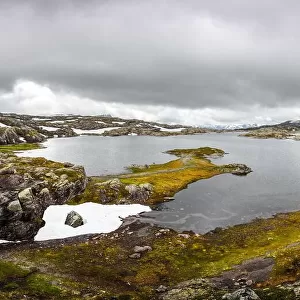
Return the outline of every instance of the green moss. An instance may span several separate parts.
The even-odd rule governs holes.
[[[149,299],[155,288],[161,284],[171,286],[183,281],[196,278],[215,276],[240,264],[246,260],[261,257],[274,257],[275,265],[270,278],[258,291],[263,295],[262,299],[276,299],[274,295],[286,295],[287,298],[277,298],[281,299],[289,299],[289,292],[274,288],[266,289],[266,286],[272,286],[300,279],[300,212],[281,214],[271,219],[258,219],[248,224],[239,225],[225,229],[220,229],[205,235],[198,235],[190,234],[190,238],[185,238],[172,231],[165,235],[155,238],[155,228],[153,233],[148,232],[146,241],[145,237],[133,241],[129,240],[114,239],[110,237],[87,241],[87,243],[42,249],[24,250],[14,254],[14,258],[18,257],[35,265],[46,267],[49,273],[53,272],[74,282],[80,281],[82,285],[97,286],[101,290],[105,290],[108,295],[130,295],[135,299]],[[133,259],[127,258],[132,252],[132,246],[138,244],[144,244],[151,245],[152,250],[142,255],[141,259]],[[149,298],[143,296],[148,293]]]
[[[26,282],[26,288],[29,292],[30,295],[38,296],[43,297],[47,297],[49,298],[60,295],[63,291],[52,282],[51,281],[51,277],[45,275],[37,274],[38,275],[33,275],[28,278]]]
[[[22,151],[38,149],[42,148],[41,147],[41,145],[36,143],[22,143],[22,144],[4,145],[0,145],[0,152],[7,152]]]
[[[30,271],[23,269],[16,265],[12,263],[3,261],[0,261],[0,282],[5,282],[8,280],[27,276],[30,272]]]

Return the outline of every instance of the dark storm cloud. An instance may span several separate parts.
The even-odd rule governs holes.
[[[16,80],[21,78],[47,84],[101,101],[197,108],[214,107],[245,107],[256,104],[269,107],[292,106],[299,102],[300,88],[298,82],[300,75],[300,38],[298,14],[300,7],[300,1],[273,1],[269,0],[187,1],[168,0],[164,1],[102,0],[70,1],[21,1],[14,0],[0,2],[0,41],[0,89],[8,89]]]

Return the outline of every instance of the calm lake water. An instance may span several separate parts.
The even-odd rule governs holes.
[[[143,219],[148,221],[179,230],[190,230],[203,233],[219,226],[226,226],[246,222],[257,217],[267,217],[279,212],[300,210],[300,142],[289,140],[261,140],[239,137],[235,134],[207,134],[202,135],[169,137],[149,137],[133,136],[111,137],[82,136],[74,138],[51,139],[44,144],[48,148],[24,152],[22,156],[41,156],[58,161],[68,161],[78,164],[84,165],[88,175],[113,174],[124,172],[124,167],[133,164],[146,164],[166,162],[176,157],[161,152],[176,148],[192,148],[208,146],[220,148],[228,153],[222,158],[213,159],[215,164],[236,163],[245,163],[254,171],[243,178],[229,174],[225,174],[191,184],[188,188],[176,194],[175,200],[158,206],[152,212],[143,214]]]

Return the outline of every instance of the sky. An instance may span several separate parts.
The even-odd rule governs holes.
[[[61,0],[44,1],[36,0],[11,0],[0,2],[0,111],[36,114],[72,113],[77,114],[110,114],[114,116],[189,125],[258,123],[263,124],[300,119],[300,22],[299,18],[300,2],[295,0],[278,1],[270,0],[229,0],[225,1],[211,0]]]

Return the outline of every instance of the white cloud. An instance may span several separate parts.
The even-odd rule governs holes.
[[[256,123],[263,124],[271,123],[300,118],[300,106],[286,107],[277,107],[271,108],[258,105],[246,107],[244,110],[239,110],[216,108],[203,108],[199,109],[179,108],[168,106],[156,105],[145,105],[114,103],[82,97],[68,91],[56,90],[54,88],[31,81],[25,80],[19,80],[15,84],[10,92],[4,92],[0,93],[0,106],[2,112],[12,112],[41,115],[68,113],[86,115],[110,114],[114,116],[125,118],[133,118],[159,122],[176,123],[187,125],[222,124]]]

